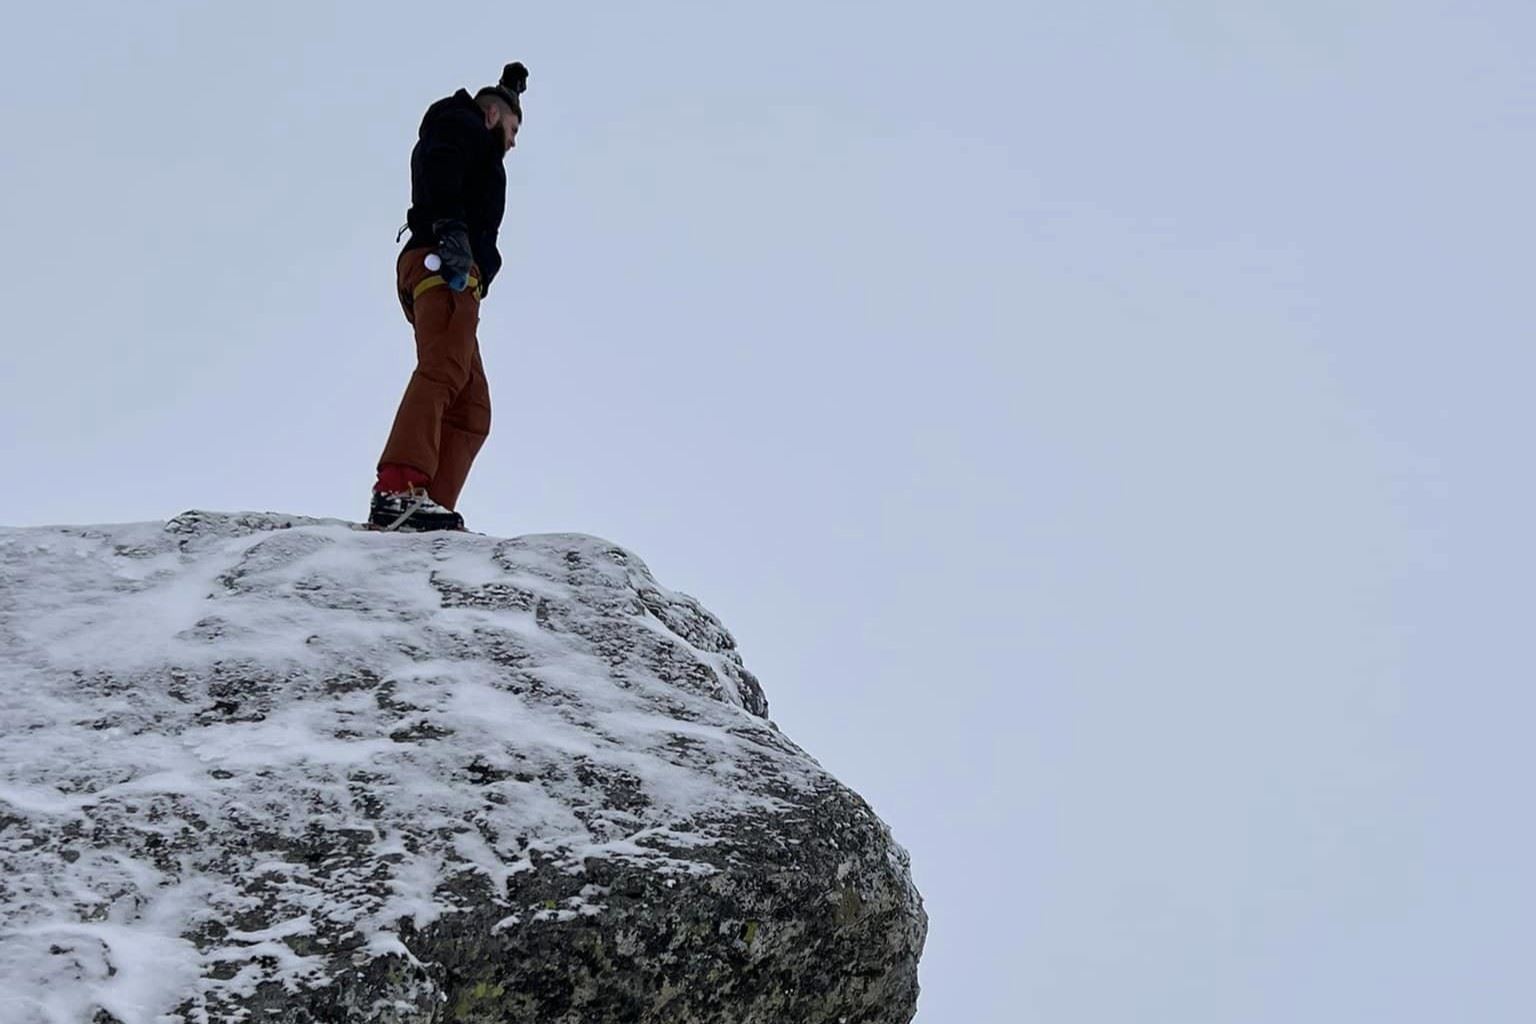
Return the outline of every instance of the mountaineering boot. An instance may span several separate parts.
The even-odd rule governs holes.
[[[372,496],[369,524],[373,529],[389,531],[420,532],[439,530],[465,530],[462,516],[433,501],[424,487],[416,486],[404,491],[375,491]]]

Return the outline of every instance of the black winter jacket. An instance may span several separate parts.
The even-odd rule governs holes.
[[[431,225],[439,219],[460,219],[467,227],[472,253],[481,273],[482,287],[487,289],[502,265],[496,242],[505,207],[506,176],[503,161],[505,153],[497,133],[485,126],[483,110],[464,89],[431,105],[425,113],[411,157],[412,205],[407,216],[411,234],[404,249],[433,248],[437,242]]]

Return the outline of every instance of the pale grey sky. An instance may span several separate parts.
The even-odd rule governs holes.
[[[8,525],[159,519],[194,506],[358,517],[413,353],[391,289],[413,132],[427,103],[521,58],[532,70],[519,149],[510,156],[504,271],[484,309],[482,335],[496,424],[462,504],[471,527],[494,534],[583,530],[622,543],[723,617],[764,684],[781,727],[870,800],[909,849],[931,916],[920,1024],[1524,1022],[1536,1017],[1533,774],[1531,406],[1536,7],[1510,0],[1176,0],[1172,2],[499,5],[83,2],[8,10],[0,46],[1,414]]]

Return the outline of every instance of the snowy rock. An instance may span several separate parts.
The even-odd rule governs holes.
[[[728,631],[693,599],[660,587],[637,557],[591,536],[377,535],[327,521],[272,515],[187,513],[165,525],[0,530],[0,1020],[7,1024],[234,1022],[816,1024],[910,1021],[926,920],[902,850],[867,805],[779,732]]]

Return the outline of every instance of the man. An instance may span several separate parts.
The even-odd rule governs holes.
[[[514,147],[522,119],[521,100],[528,72],[520,62],[506,65],[498,84],[480,89],[473,97],[464,89],[429,106],[411,156],[412,202],[406,227],[411,233],[397,261],[397,285],[404,314],[414,329],[418,363],[404,393],[378,467],[370,513],[370,526],[391,530],[464,529],[462,517],[454,510],[470,468],[490,429],[490,399],[476,335],[480,304],[502,264],[496,241],[505,206],[504,156]]]

